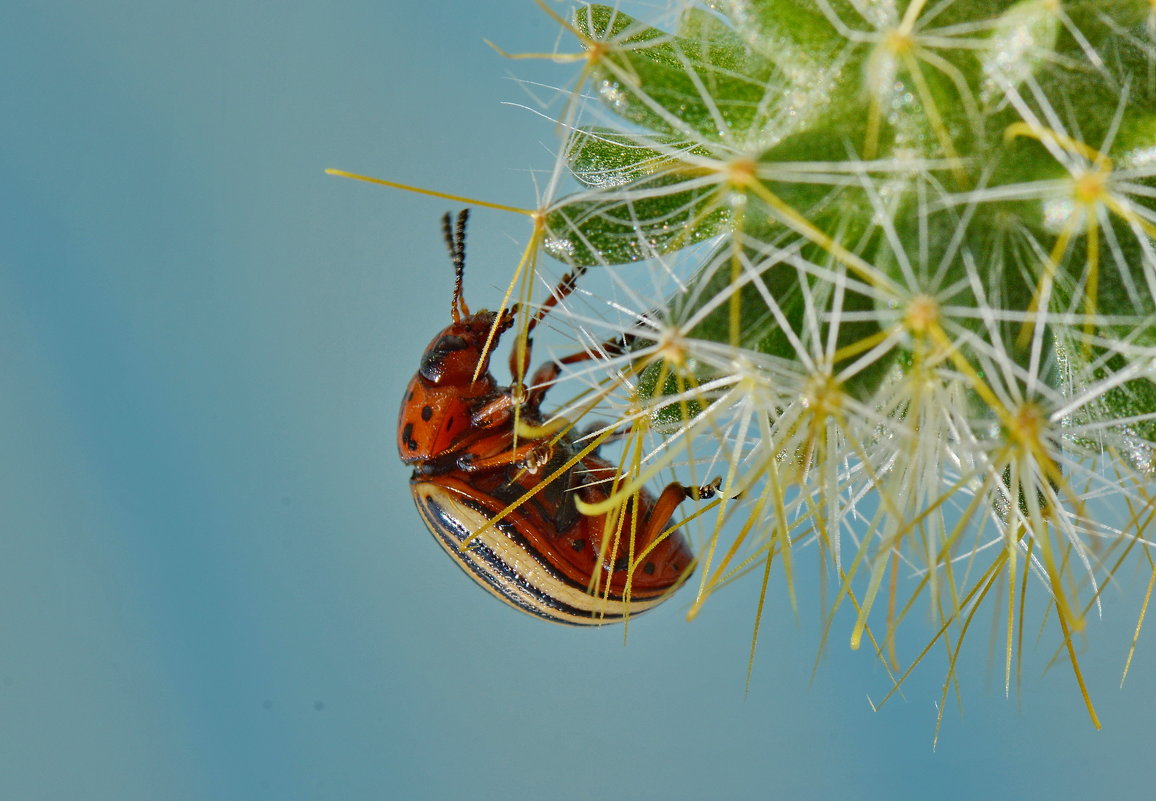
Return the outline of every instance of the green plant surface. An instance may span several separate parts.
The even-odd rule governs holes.
[[[1025,595],[1041,592],[1093,721],[1098,723],[1072,641],[1126,556],[1153,565],[1148,543],[1156,446],[1156,6],[1148,0],[952,2],[715,0],[683,7],[668,30],[604,5],[581,6],[572,16],[572,32],[585,46],[583,91],[598,101],[576,107],[562,160],[582,188],[550,204],[544,216],[544,249],[573,267],[611,270],[627,284],[636,261],[667,266],[687,277],[626,325],[632,350],[607,360],[627,393],[619,424],[663,432],[653,462],[722,471],[726,493],[700,559],[697,610],[710,594],[746,571],[769,577],[778,561],[789,584],[799,548],[817,549],[838,582],[829,609],[854,605],[853,648],[868,640],[895,679],[941,648],[947,663],[946,699],[963,636],[981,604],[1001,604],[1005,686],[1010,688],[1023,638]],[[919,600],[940,623],[932,645],[900,662],[895,639]]]

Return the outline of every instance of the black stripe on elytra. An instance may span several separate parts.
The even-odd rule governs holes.
[[[489,586],[508,602],[529,613],[550,621],[570,625],[585,625],[582,621],[550,614],[556,612],[594,621],[613,621],[619,619],[620,615],[598,615],[588,610],[578,609],[559,602],[543,590],[531,584],[521,577],[488,546],[476,541],[470,545],[471,557],[457,556],[454,560],[460,569],[479,582]],[[439,504],[431,499],[427,499],[427,513],[434,517],[426,519],[448,549],[456,551],[462,541],[468,534],[458,521],[446,516]]]
[[[583,625],[575,621],[549,614],[548,610],[592,620],[614,621],[623,618],[621,614],[603,614],[598,610],[580,609],[561,602],[540,588],[528,582],[490,548],[476,539],[470,546],[471,554],[489,569],[463,556],[455,560],[463,570],[469,569],[476,577],[493,588],[515,605],[535,615],[552,621],[574,625]],[[456,551],[462,542],[470,533],[457,519],[447,514],[441,505],[431,498],[424,498],[428,520],[437,524],[431,527],[447,546]],[[496,527],[513,540],[519,539],[508,524],[501,520]],[[510,592],[510,585],[516,586],[540,605],[531,604],[524,598]],[[535,557],[536,561],[553,577],[567,584],[573,584],[561,577]],[[480,512],[485,509],[476,505]]]
[[[587,584],[572,580],[563,575],[558,574],[549,564],[538,558],[538,553],[516,527],[507,520],[502,520],[495,526],[512,540],[522,550],[533,555],[536,561],[556,579],[570,587],[587,594]],[[466,496],[460,496],[459,501],[488,519],[493,516],[494,512],[474,499]],[[632,592],[632,600],[639,602],[652,600],[662,594],[645,594],[641,592]],[[621,602],[625,600],[623,596],[614,594],[601,594],[596,597],[600,600],[616,602]]]

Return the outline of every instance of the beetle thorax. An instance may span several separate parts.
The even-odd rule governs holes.
[[[501,334],[510,324],[502,318],[488,350],[486,345],[498,317],[494,312],[482,311],[465,317],[449,326],[433,339],[423,354],[419,370],[410,383],[400,410],[398,429],[399,454],[405,463],[423,462],[449,452],[461,438],[474,430],[472,414],[476,406],[498,393],[497,383],[489,371],[489,354],[497,344]]]
[[[487,344],[497,316],[494,312],[480,311],[450,325],[433,339],[423,354],[418,374],[431,384],[441,387],[466,387],[473,383],[475,375],[479,381],[488,377],[489,361],[490,354],[497,345],[502,332],[507,326],[499,326],[487,349]]]

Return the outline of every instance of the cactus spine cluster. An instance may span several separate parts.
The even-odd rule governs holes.
[[[898,654],[896,636],[916,607],[930,609],[951,676],[963,637],[980,607],[999,608],[1005,683],[1014,677],[1028,594],[1040,593],[1095,724],[1073,640],[1122,564],[1138,559],[1150,568],[1156,443],[1156,8],[1154,0],[799,0],[712,0],[681,4],[663,24],[644,22],[612,6],[581,6],[566,23],[585,48],[577,101],[565,117],[564,164],[582,188],[550,204],[542,219],[544,249],[576,270],[611,270],[622,287],[612,328],[627,333],[628,353],[605,355],[605,378],[628,390],[616,424],[660,432],[664,444],[634,461],[634,478],[645,479],[654,463],[723,476],[728,496],[714,507],[697,574],[698,604],[741,571],[792,582],[803,549],[821,555],[835,581],[827,611],[853,604],[852,646],[868,641],[898,678],[930,650]],[[575,314],[576,335],[595,342],[589,321]]]

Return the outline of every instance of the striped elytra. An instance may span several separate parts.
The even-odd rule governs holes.
[[[605,500],[619,469],[592,452],[579,456],[580,448],[567,434],[536,438],[522,432],[546,423],[539,406],[564,365],[588,358],[584,353],[544,365],[533,374],[529,386],[500,386],[489,371],[489,356],[514,321],[517,310],[471,313],[462,296],[466,212],[462,211],[453,227],[448,214],[442,220],[456,278],[450,325],[432,339],[403,398],[398,423],[398,449],[402,461],[412,466],[411,489],[420,516],[446,553],[479,585],[514,608],[552,622],[577,625],[597,625],[639,614],[666,599],[690,574],[694,557],[679,530],[668,531],[674,511],[685,497],[709,498],[716,486],[690,488],[672,482],[657,498],[642,489],[611,513],[586,516],[577,511],[576,497],[589,504]],[[549,310],[574,288],[575,276],[567,275],[528,323],[527,335]],[[515,436],[515,419],[522,425]]]
[[[555,622],[581,625],[614,622],[641,613],[662,601],[687,577],[694,558],[678,532],[666,538],[644,557],[631,576],[627,598],[627,566],[632,550],[635,560],[660,531],[647,524],[653,521],[667,525],[670,513],[654,518],[656,502],[648,492],[639,492],[637,511],[629,509],[611,523],[610,539],[600,561],[599,554],[607,521],[605,516],[582,517],[574,507],[572,493],[590,503],[606,499],[605,483],[592,483],[615,472],[614,466],[588,455],[570,475],[571,490],[559,493],[548,487],[492,525],[491,521],[539,480],[513,466],[473,475],[458,470],[429,481],[416,477],[410,484],[419,513],[448,555],[470,576],[494,595],[521,610]],[[589,589],[591,574],[601,568],[603,585],[593,594]],[[677,489],[664,502],[672,507],[686,495]],[[466,549],[461,547],[468,536],[483,531]],[[613,550],[614,529],[620,532],[617,550]],[[636,531],[633,550],[628,540],[631,529]],[[641,525],[635,527],[631,518],[636,513]]]

